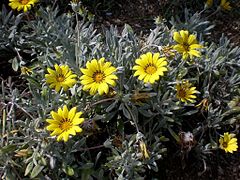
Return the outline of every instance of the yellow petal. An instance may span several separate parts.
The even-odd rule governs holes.
[[[74,118],[72,122],[74,126],[77,125],[82,124],[84,122],[84,118]]]
[[[68,113],[69,113],[68,109],[66,105],[64,105],[63,108],[63,117],[64,119],[68,119]]]
[[[192,34],[188,37],[188,43],[189,45],[196,44],[197,43],[196,38],[196,36]]]
[[[60,122],[62,118],[63,117],[59,116],[59,114],[53,111],[51,111],[51,115],[55,121],[56,120],[58,122]]]
[[[45,128],[49,131],[53,131],[58,128],[59,128],[59,125],[55,124],[51,124],[49,125]]]
[[[70,134],[74,136],[76,135],[76,130],[75,132],[74,128],[70,128],[68,131],[68,134]]]
[[[63,132],[62,131],[60,128],[56,128],[50,135],[52,136],[59,135]]]
[[[76,132],[82,132],[82,130],[79,126],[75,126],[73,127]]]
[[[63,133],[61,134],[57,137],[57,141],[61,141],[63,138]]]
[[[182,38],[184,43],[187,43],[188,42],[188,38],[189,32],[187,31],[182,30],[181,29],[180,34]]]
[[[180,53],[186,52],[185,51],[185,49],[183,45],[178,44],[178,45],[173,46],[173,49],[179,52]]]
[[[63,134],[63,138],[64,142],[67,142],[69,138],[69,133],[65,132]]]
[[[154,53],[153,58],[153,64],[156,64],[160,56],[160,53]]]
[[[183,44],[183,40],[179,33],[178,32],[174,32],[173,37],[173,38],[177,43],[182,44]]]
[[[105,69],[104,73],[106,76],[110,75],[116,71],[116,68],[114,67],[110,67],[106,69]]]
[[[68,117],[70,120],[74,120],[72,119],[74,118],[76,114],[76,109],[78,108],[74,107],[69,111],[68,116]]]

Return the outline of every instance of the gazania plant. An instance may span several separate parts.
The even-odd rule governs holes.
[[[28,0],[9,0],[9,5],[15,12],[6,15],[2,28],[9,27],[8,31],[2,31],[2,38],[6,38],[6,47],[13,48],[15,58],[9,60],[15,70],[21,70],[17,73],[17,81],[2,78],[0,96],[1,138],[0,145],[0,176],[5,179],[164,179],[173,172],[185,172],[190,169],[195,179],[199,178],[204,179],[217,168],[222,169],[221,162],[239,162],[239,134],[240,100],[239,79],[240,48],[234,45],[225,37],[211,39],[211,23],[201,16],[212,8],[206,8],[196,15],[185,13],[186,22],[180,22],[180,18],[172,18],[171,24],[166,20],[159,20],[146,34],[136,33],[128,24],[121,28],[115,27],[96,29],[94,22],[87,22],[88,13],[84,14],[82,1],[73,0],[60,12],[56,4],[46,8],[42,1]],[[207,1],[208,6],[220,6],[225,9],[229,9],[228,1]],[[26,52],[30,52],[29,57],[23,57]],[[6,24],[12,17],[11,26]]]

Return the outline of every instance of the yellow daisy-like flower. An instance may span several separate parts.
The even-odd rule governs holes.
[[[219,144],[220,149],[225,150],[226,153],[231,152],[229,153],[233,153],[233,151],[237,151],[238,146],[237,142],[237,138],[234,138],[235,134],[229,134],[227,131],[222,137],[221,136],[219,140],[220,146]]]
[[[201,53],[197,50],[195,49],[203,48],[203,46],[197,43],[199,42],[196,40],[196,36],[192,34],[189,34],[189,32],[185,30],[181,30],[180,32],[174,32],[173,37],[173,38],[178,44],[173,47],[175,50],[182,54],[182,58],[185,60],[189,58],[189,56],[191,60],[194,57],[192,56],[200,57],[201,55]]]
[[[31,7],[35,5],[36,2],[37,4],[38,0],[9,0],[9,5],[11,8],[15,10],[16,9],[19,11],[24,10],[22,11],[26,12],[31,9]]]
[[[199,92],[196,89],[196,87],[192,87],[191,88],[192,84],[188,82],[190,81],[182,81],[181,83],[177,83],[176,88],[177,92],[176,97],[181,101],[185,103],[189,102],[193,103],[194,101],[193,99],[197,98],[194,94]]]
[[[49,85],[50,83],[50,88],[55,88],[55,89],[58,93],[62,87],[66,92],[69,88],[73,87],[74,84],[76,84],[76,79],[77,75],[73,74],[68,65],[60,65],[54,64],[55,70],[51,69],[52,68],[47,68],[48,74],[45,75],[46,81]]]
[[[114,73],[118,70],[114,67],[113,67],[111,62],[105,62],[105,58],[102,58],[98,60],[94,59],[86,63],[86,69],[82,68],[80,69],[83,74],[80,78],[81,82],[84,91],[90,91],[90,95],[93,95],[97,93],[97,91],[99,95],[107,94],[109,91],[109,85],[114,86],[112,87],[116,86],[116,84],[115,80],[119,79],[118,78]]]
[[[69,111],[66,105],[65,104],[63,108],[59,108],[57,112],[51,111],[51,113],[52,119],[47,119],[46,121],[50,124],[45,128],[49,131],[54,131],[49,135],[53,136],[57,136],[57,141],[59,141],[64,140],[66,143],[68,140],[70,135],[76,135],[76,132],[82,132],[82,128],[79,127],[79,125],[83,123],[84,119],[85,118],[80,118],[81,114],[82,116],[82,112],[76,112],[77,108],[75,107],[74,107]]]
[[[230,6],[230,4],[231,3],[226,0],[221,0],[220,7],[225,10],[229,11],[233,8]]]
[[[139,76],[138,79],[144,81],[144,83],[148,83],[148,82],[152,84],[156,81],[159,80],[160,76],[163,76],[165,71],[168,71],[166,67],[165,67],[167,64],[166,58],[165,57],[161,58],[159,53],[155,53],[153,54],[150,52],[147,53],[142,55],[141,55],[139,59],[136,59],[135,63],[138,64],[133,67],[133,70],[137,70],[136,71],[134,74],[134,76]]]
[[[32,69],[25,66],[22,66],[21,69],[21,74],[24,75],[30,75],[32,73]]]

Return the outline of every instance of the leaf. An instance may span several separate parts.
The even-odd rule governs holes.
[[[94,162],[95,166],[98,162],[98,161],[102,154],[101,150],[97,155],[95,159],[95,164]]]
[[[17,71],[19,67],[18,61],[16,57],[12,59],[12,67],[14,71]]]
[[[167,120],[165,121],[174,122],[175,120],[169,117],[165,116],[163,117]]]
[[[112,111],[114,112],[107,113],[105,118],[101,120],[104,122],[107,122],[111,120],[113,118],[114,118],[118,111]]]
[[[197,108],[196,110],[192,110],[187,112],[181,115],[184,116],[189,116],[195,114],[199,111]]]
[[[33,169],[31,173],[30,178],[35,178],[37,175],[38,177],[38,175],[42,170],[44,167],[45,166],[37,165],[33,168]]]
[[[56,162],[55,158],[52,156],[50,158],[50,168],[53,169],[55,168]]]
[[[33,167],[33,162],[30,162],[27,166],[25,170],[24,176],[27,176],[29,174]]]
[[[117,122],[117,128],[120,133],[124,133],[124,123],[122,119],[118,119]]]
[[[2,148],[0,150],[2,153],[6,153],[11,152],[15,150],[17,146],[15,145],[7,145],[9,146],[5,146]]]
[[[139,111],[138,109],[139,113],[145,117],[152,117],[153,115],[154,114],[150,112],[145,110],[146,109],[139,109]]]
[[[73,145],[71,149],[71,152],[78,152],[80,148],[84,147],[83,146],[86,142],[86,138],[82,137],[84,138],[82,138]]]
[[[118,102],[118,100],[116,100],[109,106],[108,107],[106,110],[106,112],[110,112],[116,105]]]
[[[129,112],[124,105],[123,107],[122,111],[123,109],[123,114],[127,119],[131,119],[131,116]]]
[[[168,128],[169,132],[172,136],[177,142],[180,142],[180,139],[178,135],[169,127]]]
[[[162,101],[168,100],[166,99],[169,97],[170,91],[168,89],[164,94],[162,98]]]

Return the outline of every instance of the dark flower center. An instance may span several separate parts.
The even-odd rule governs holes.
[[[23,5],[25,5],[29,3],[29,0],[20,0],[20,3]]]
[[[95,82],[100,83],[104,80],[105,76],[105,74],[101,71],[97,71],[93,74],[93,78]]]
[[[63,82],[65,79],[64,75],[63,74],[59,74],[57,77],[57,81],[59,82]]]
[[[183,43],[183,49],[184,47],[185,51],[189,51],[189,49],[190,45],[186,42]]]
[[[72,126],[72,123],[70,119],[62,119],[59,124],[59,128],[64,131],[65,131],[69,130]]]
[[[181,88],[178,92],[178,96],[182,98],[185,98],[186,96],[186,90],[183,88]]]
[[[152,74],[151,75],[155,73],[157,70],[156,66],[154,64],[148,63],[150,64],[146,64],[148,65],[144,68],[146,73],[148,74]]]
[[[223,142],[222,145],[225,149],[226,148],[228,147],[228,143],[227,142]]]

